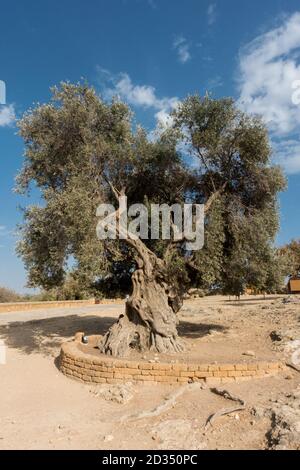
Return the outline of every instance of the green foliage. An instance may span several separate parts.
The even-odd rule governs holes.
[[[103,245],[96,239],[96,209],[100,202],[104,201],[106,188],[101,187],[99,181],[100,176],[105,170],[114,174],[116,181],[126,173],[126,168],[131,152],[130,114],[126,106],[120,103],[114,103],[109,106],[102,103],[94,91],[84,86],[65,83],[58,89],[53,89],[53,99],[51,103],[29,111],[19,123],[20,133],[26,144],[25,164],[17,180],[18,191],[28,191],[32,182],[41,190],[42,202],[41,206],[31,206],[24,211],[25,223],[21,229],[22,239],[18,247],[18,252],[23,259],[29,274],[29,287],[41,286],[48,289],[63,285],[70,257],[74,259],[73,268],[80,277],[83,289],[91,285],[95,277],[107,272],[108,264],[105,259]]]
[[[174,126],[165,132],[155,141],[150,141],[143,129],[139,128],[133,133],[132,114],[126,105],[117,101],[110,103],[103,102],[92,88],[85,85],[62,83],[59,88],[54,88],[51,102],[31,110],[19,121],[20,134],[25,141],[25,164],[17,179],[17,187],[20,192],[28,192],[34,183],[41,193],[41,204],[25,208],[18,253],[24,261],[31,287],[40,286],[51,292],[71,298],[101,293],[110,297],[115,293],[128,292],[130,276],[136,266],[134,251],[123,241],[99,241],[96,236],[96,209],[100,203],[115,203],[112,188],[126,191],[129,205],[136,202],[166,204],[190,202],[207,203],[214,194],[214,199],[206,218],[205,247],[200,252],[186,253],[184,241],[176,244],[157,240],[144,240],[145,244],[159,256],[166,260],[170,283],[185,290],[190,285],[205,288],[222,288],[227,292],[239,291],[249,284],[264,289],[275,283],[275,267],[278,260],[274,254],[273,243],[278,227],[277,194],[285,188],[285,181],[280,169],[270,165],[270,146],[266,129],[260,120],[248,116],[239,111],[231,99],[214,100],[209,97],[189,96],[174,114]]]
[[[285,258],[286,264],[285,275],[291,277],[296,276],[300,276],[300,239],[298,240],[293,240],[288,244],[280,248],[279,252],[281,256]]]
[[[55,287],[46,290],[44,289],[39,293],[32,296],[30,300],[33,301],[50,301],[73,300],[85,300],[89,299],[93,297],[93,293],[91,289],[85,289],[82,283],[72,274],[68,274],[65,279],[63,284],[61,286]]]
[[[219,187],[224,188],[207,218],[205,236],[205,245],[203,250],[193,255],[190,265],[197,273],[197,280],[202,287],[222,287],[225,293],[241,294],[247,286],[265,290],[271,290],[271,270],[280,270],[280,261],[275,255],[273,244],[278,228],[278,215],[277,198],[278,192],[285,189],[286,182],[279,168],[270,164],[271,151],[266,128],[259,119],[250,117],[238,110],[231,99],[212,100],[209,96],[203,97],[193,96],[186,99],[178,111],[174,113],[175,127],[180,130],[186,146],[186,159],[192,162],[197,162],[197,186],[194,193],[196,202],[205,202]]]
[[[219,199],[215,203],[206,219],[205,226],[205,244],[203,249],[194,253],[193,260],[189,263],[190,271],[190,278],[193,279],[193,284],[207,290],[218,287],[222,282],[222,277],[224,262],[223,256],[224,254],[225,231],[224,222],[224,208],[221,200]]]

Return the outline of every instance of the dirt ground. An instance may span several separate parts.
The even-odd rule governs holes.
[[[7,348],[6,364],[0,366],[0,449],[281,449],[300,449],[300,373],[290,367],[277,376],[221,386],[247,403],[245,409],[217,418],[212,426],[205,427],[208,416],[233,406],[233,402],[212,392],[209,387],[197,385],[182,389],[176,398],[177,389],[167,385],[157,385],[89,386],[69,379],[60,373],[56,366],[61,342],[73,337],[76,331],[83,331],[87,334],[103,334],[123,310],[123,305],[103,305],[45,312],[0,314],[0,336]],[[179,315],[179,330],[187,345],[186,360],[200,360],[204,362],[263,359],[291,361],[300,366],[300,299],[294,298],[287,304],[282,296],[265,298],[248,296],[238,301],[225,297],[218,296],[186,301]],[[148,360],[152,355],[146,354]]]

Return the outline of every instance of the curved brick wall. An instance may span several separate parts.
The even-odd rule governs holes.
[[[71,342],[67,342],[62,345],[60,357],[60,370],[67,376],[88,383],[116,383],[132,381],[144,382],[148,381],[178,384],[199,381],[204,381],[211,384],[225,383],[236,381],[244,381],[253,378],[265,377],[276,374],[285,367],[280,362],[260,362],[225,364],[199,364],[139,362],[127,360],[121,360],[101,355],[97,356],[84,351],[87,347],[77,340]],[[94,336],[89,338],[89,344],[96,344],[98,337]]]

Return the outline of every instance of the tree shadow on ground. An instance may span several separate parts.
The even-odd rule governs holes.
[[[79,315],[72,315],[61,317],[54,317],[45,319],[20,322],[12,322],[6,325],[0,327],[0,338],[5,341],[6,346],[17,349],[26,354],[39,353],[44,355],[48,355],[52,353],[56,353],[62,342],[73,337],[77,331],[81,331],[88,335],[95,334],[103,335],[117,319],[113,317],[101,317],[94,315],[81,316]]]
[[[203,323],[191,323],[193,322],[180,321],[178,326],[178,330],[179,336],[190,338],[201,338],[207,335],[212,331],[225,332],[229,329],[226,327],[221,325],[208,323],[207,324]]]
[[[12,322],[6,325],[0,326],[0,338],[5,341],[6,346],[16,349],[26,354],[38,353],[47,356],[50,354],[57,355],[62,342],[67,340],[73,338],[76,332],[81,331],[88,335],[96,334],[103,335],[111,326],[116,321],[116,317],[101,317],[94,315],[88,315],[84,316],[76,315],[70,315],[62,317],[55,317],[38,320]],[[178,331],[180,336],[188,338],[200,338],[209,334],[211,330],[223,332],[228,329],[221,325],[198,323],[192,323],[181,321],[178,327]]]

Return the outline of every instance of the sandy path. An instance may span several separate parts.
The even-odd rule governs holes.
[[[55,364],[55,359],[58,355],[61,341],[73,336],[76,331],[81,330],[89,332],[97,328],[97,324],[102,317],[101,328],[106,329],[115,319],[120,312],[121,304],[103,305],[64,309],[63,308],[29,312],[1,313],[0,319],[7,349],[7,364],[0,366],[0,449],[39,449],[72,448],[85,449],[110,448],[111,442],[105,443],[105,436],[109,435],[118,422],[118,415],[121,410],[119,405],[98,398],[90,393],[91,387],[69,380],[59,372]],[[150,387],[145,386],[143,394],[151,396],[153,394]],[[151,401],[160,400],[161,393]]]
[[[295,389],[299,383],[299,374],[292,371],[283,373],[277,377],[230,385],[232,392],[246,400],[249,405],[247,410],[234,416],[221,418],[213,429],[203,432],[203,426],[209,414],[229,405],[222,397],[217,397],[208,390],[196,390],[182,396],[174,408],[155,418],[143,419],[137,422],[121,423],[120,417],[139,411],[152,408],[162,402],[168,393],[172,390],[170,386],[146,385],[133,386],[133,400],[122,405],[108,401],[94,394],[95,388],[67,379],[56,368],[55,359],[58,355],[61,342],[73,336],[76,331],[84,331],[88,334],[106,331],[122,310],[122,305],[103,305],[28,312],[0,313],[0,336],[7,344],[7,364],[0,367],[0,449],[189,449],[214,448],[258,449],[267,447],[267,434],[271,425],[269,417],[254,418],[250,411],[253,406],[269,407],[271,400],[275,400],[283,394]],[[266,301],[246,299],[241,303],[228,302],[228,298],[215,297],[186,303],[180,318],[187,328],[187,333],[199,348],[212,354],[214,348],[219,356],[232,344],[235,350],[234,354],[241,353],[246,345],[260,354],[273,354],[269,334],[276,327],[286,326],[289,317],[291,322],[294,316],[286,317],[290,307],[273,306],[272,299]],[[210,331],[211,325],[226,327]],[[199,324],[194,331],[193,323]],[[278,356],[281,352],[274,352],[274,356]]]
[[[120,303],[116,303],[112,304],[103,304],[87,306],[81,306],[69,308],[59,308],[39,309],[31,311],[5,312],[0,312],[0,325],[4,325],[13,322],[23,321],[38,320],[57,317],[62,317],[79,314],[80,315],[89,313],[93,313],[101,315],[102,312],[105,316],[109,312],[115,313],[118,311],[122,310],[124,304]]]

